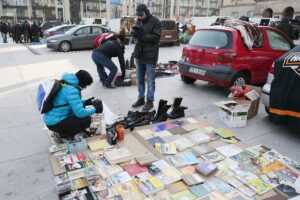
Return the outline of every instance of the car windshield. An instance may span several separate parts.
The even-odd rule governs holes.
[[[74,27],[65,32],[65,34],[73,34],[77,29],[78,31],[78,27],[76,27],[78,26]]]
[[[162,23],[162,30],[174,30],[176,26],[174,21],[162,21],[161,25]]]
[[[194,46],[204,47],[208,48],[223,49],[231,49],[232,47],[232,35],[231,33],[227,31],[213,30],[199,30],[194,34],[189,43],[189,45]]]

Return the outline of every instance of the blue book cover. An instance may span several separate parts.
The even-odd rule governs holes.
[[[195,194],[198,197],[204,196],[205,195],[211,192],[212,192],[212,190],[207,184],[203,183],[204,184],[200,184],[193,186],[190,187],[191,192]]]
[[[161,137],[157,136],[154,137],[147,140],[149,144],[150,143],[153,147],[155,144],[156,143],[165,143],[163,139]]]

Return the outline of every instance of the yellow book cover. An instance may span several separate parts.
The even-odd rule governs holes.
[[[108,142],[105,140],[94,140],[89,142],[88,141],[88,145],[91,151],[94,151],[104,149],[110,146]]]
[[[274,162],[266,166],[263,166],[261,171],[263,171],[261,172],[265,174],[281,170],[286,168],[286,166],[280,162],[276,160]]]
[[[153,176],[149,178],[150,183],[155,187],[158,188],[164,187],[164,186],[160,180],[159,182],[159,179],[157,177]]]
[[[229,138],[235,136],[235,134],[227,130],[223,129],[218,129],[214,130],[214,133],[221,136],[223,138]]]
[[[123,200],[142,200],[144,199],[142,194],[137,185],[132,179],[131,181],[130,181],[116,185],[115,186],[116,189],[118,193],[122,196]]]

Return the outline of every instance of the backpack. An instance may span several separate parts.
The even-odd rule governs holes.
[[[41,114],[43,114],[49,111],[53,108],[53,104],[52,103],[54,98],[60,89],[66,85],[66,82],[62,80],[50,79],[51,80],[46,80],[43,82],[38,86],[37,97],[37,103],[38,109]],[[64,105],[54,106],[57,107],[62,107],[68,105],[66,104]]]
[[[109,32],[105,32],[107,33],[103,33],[96,37],[93,42],[94,47],[96,48],[100,46],[106,41],[109,40],[113,40],[117,38],[117,35],[115,33]]]

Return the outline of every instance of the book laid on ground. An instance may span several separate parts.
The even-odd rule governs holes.
[[[182,181],[178,181],[178,182],[167,185],[166,187],[169,192],[169,193],[174,194],[188,189],[187,185]]]
[[[76,179],[71,181],[71,188],[72,190],[76,190],[81,189],[88,186],[88,182],[87,182],[86,178],[82,177],[83,178]]]
[[[96,179],[88,180],[88,182],[93,192],[94,190],[94,192],[106,190],[109,187],[111,187],[111,185],[108,180],[109,179],[105,179],[99,178],[100,179]]]
[[[143,155],[136,156],[135,159],[138,163],[143,165],[144,164],[152,163],[153,162],[158,160],[158,159],[154,154],[150,153],[147,153]]]
[[[112,185],[114,185],[127,182],[133,179],[131,177],[125,170],[124,172],[122,172],[109,176],[108,179]]]
[[[201,157],[206,160],[214,163],[222,160],[225,158],[223,155],[216,151],[212,152],[206,154],[203,154]]]
[[[220,193],[216,191],[214,191],[210,193],[197,199],[198,200],[229,200],[225,197]]]
[[[77,162],[84,162],[85,160],[85,156],[82,152],[78,152],[73,154],[68,154],[59,158],[59,160],[61,167],[66,166],[64,165],[69,164]]]
[[[67,148],[67,144],[65,143],[61,144],[56,144],[49,147],[49,152],[52,153],[64,150],[68,149]]]
[[[190,187],[191,192],[197,196],[197,197],[201,197],[213,191],[212,190],[206,183],[205,183],[201,183],[203,184],[200,184],[193,186]]]
[[[163,170],[169,168],[170,166],[165,160],[161,159],[161,160],[156,161],[152,163],[152,164],[158,168],[159,170]]]
[[[183,175],[187,175],[195,173],[195,165],[189,165],[187,166],[186,166],[182,168],[179,169],[179,170]]]
[[[155,176],[165,185],[165,186],[178,181],[181,180],[181,174],[177,169],[173,167],[169,167],[169,168],[163,170]]]
[[[234,189],[231,185],[230,186],[228,182],[222,180],[222,179],[214,177],[212,177],[212,178],[205,182],[206,183],[208,184],[210,188],[214,191],[217,191],[223,194],[226,193],[227,193],[233,190]]]
[[[153,147],[155,144],[156,143],[165,143],[162,139],[162,138],[158,136],[154,136],[156,137],[153,137],[147,140],[149,144],[150,143]]]
[[[167,143],[173,143],[173,141],[175,141],[181,138],[181,136],[177,135],[170,135],[172,136],[167,136],[161,137],[164,142]]]
[[[233,144],[229,144],[231,145],[225,145],[217,148],[215,149],[226,157],[231,157],[240,153],[244,150],[242,149],[237,146]]]
[[[193,165],[199,163],[199,161],[197,157],[191,152],[190,151],[188,152],[184,152],[174,155],[168,156],[168,160],[176,167],[183,167],[189,165]]]
[[[197,144],[206,143],[210,141],[210,137],[203,132],[196,130],[194,131],[192,131],[190,135],[187,136],[187,139],[191,141],[192,143]]]
[[[148,176],[141,176],[138,175],[134,177],[134,179],[139,187],[144,193],[144,194],[149,195],[153,194],[159,191],[164,189],[164,185],[163,184],[158,178],[149,174],[148,174]]]
[[[90,159],[91,160],[103,158],[104,154],[103,156],[104,152],[104,150],[96,150],[98,151],[91,152],[90,151],[88,155]]]
[[[122,148],[115,149],[107,151],[104,152],[104,156],[110,164],[114,164],[123,162],[131,160],[134,158],[133,155],[126,147],[122,147]]]
[[[160,153],[165,155],[169,155],[176,154],[177,152],[175,144],[171,143],[155,143],[155,146],[154,146],[156,150]]]
[[[152,163],[150,163],[145,165],[148,169],[150,174],[155,175],[156,175],[162,171],[156,166]]]
[[[169,192],[165,189],[164,189],[160,191],[151,195],[147,198],[149,198],[149,200],[171,200],[171,198]]]
[[[88,144],[89,147],[91,151],[102,150],[110,146],[110,144],[105,140],[91,140],[93,141],[89,141]]]
[[[177,140],[172,142],[175,144],[178,151],[182,151],[187,149],[195,145],[195,144],[191,142],[191,141],[187,139],[182,137],[183,138],[181,138]]]
[[[285,197],[289,199],[295,197],[299,196],[300,194],[300,193],[297,192],[295,188],[289,185],[282,184],[278,185],[275,189],[276,191]]]
[[[187,185],[190,186],[198,184],[203,183],[205,180],[198,175],[197,173],[192,173],[194,174],[184,175],[183,174],[182,178]]]
[[[105,166],[97,167],[97,169],[102,178],[105,179],[112,175],[119,173],[123,171],[123,168],[118,165],[107,165]]]
[[[67,164],[65,166],[66,172],[82,171],[84,171],[82,170],[86,167],[85,166],[83,162],[77,162],[73,163]]]
[[[123,200],[142,200],[146,199],[142,196],[144,196],[141,191],[138,187],[134,180],[130,180],[130,181],[123,183],[115,185],[115,187],[117,191],[122,197]]]
[[[191,148],[193,153],[196,155],[194,156],[200,157],[201,155],[215,151],[215,148],[208,143],[203,143],[205,144],[201,144],[194,146]]]
[[[230,199],[245,200],[249,200],[249,198],[239,191],[237,190],[233,190],[229,192],[224,195],[226,198]],[[274,200],[276,200],[275,198]]]
[[[126,172],[131,176],[133,176],[144,172],[148,172],[148,168],[146,166],[138,164],[139,163],[132,163],[134,164],[130,164],[123,167]]]
[[[184,190],[184,191],[171,195],[172,199],[175,200],[184,200],[182,199],[187,200],[195,200],[196,198],[196,196],[188,190]]]

